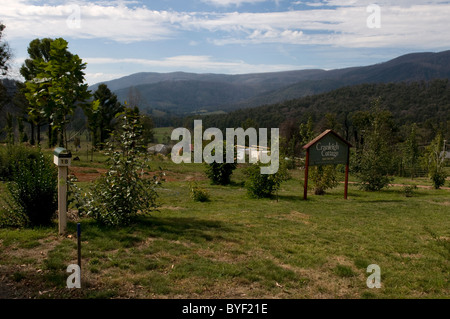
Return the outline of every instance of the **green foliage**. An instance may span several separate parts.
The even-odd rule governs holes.
[[[210,164],[205,164],[207,165],[205,173],[206,173],[207,177],[211,180],[212,184],[221,185],[226,185],[230,184],[231,180],[231,176],[236,167],[236,163],[218,163],[214,162]]]
[[[416,177],[419,166],[420,153],[418,144],[417,139],[417,128],[414,124],[411,129],[410,134],[406,140],[403,145],[403,156],[404,170],[408,171],[411,178]]]
[[[106,84],[100,84],[98,88],[93,94],[94,102],[84,108],[84,111],[88,120],[88,126],[93,136],[93,144],[102,148],[103,144],[110,135],[114,128],[114,119],[118,113],[123,112],[124,108],[118,101],[116,95],[110,91]]]
[[[414,195],[415,190],[417,190],[417,186],[415,185],[407,185],[402,188],[402,191],[405,197],[413,197]]]
[[[253,198],[264,198],[271,197],[280,187],[282,182],[290,178],[286,167],[286,163],[284,161],[280,161],[280,166],[278,172],[274,174],[261,174],[260,168],[264,165],[259,162],[255,164],[251,164],[244,172],[247,177],[245,184],[246,189],[249,196]]]
[[[14,118],[12,114],[8,112],[6,115],[6,129],[5,127],[6,135],[6,140],[7,144],[13,145],[14,143],[14,128],[13,124]]]
[[[368,120],[363,141],[356,153],[353,169],[361,183],[361,188],[367,191],[378,191],[388,186],[392,179],[389,175],[392,170],[392,148],[389,142],[392,131],[392,121],[390,112],[382,111],[379,108],[368,114]]]
[[[87,84],[83,84],[84,80],[84,70],[86,66],[78,56],[73,54],[68,51],[68,42],[61,38],[54,39],[33,40],[30,44],[28,51],[30,55],[21,69],[21,73],[26,79],[24,92],[26,97],[30,104],[29,115],[36,123],[43,117],[47,119],[51,129],[49,132],[59,133],[59,145],[68,147],[65,134],[66,127],[78,103],[82,103],[90,97]],[[52,146],[52,138],[50,133],[49,138],[49,146]]]
[[[149,168],[148,163],[149,158],[145,148],[142,143],[142,128],[139,122],[139,116],[135,110],[127,109],[120,119],[120,130],[115,131],[112,136],[112,140],[107,142],[107,153],[110,166],[108,172],[98,179],[79,205],[80,210],[103,224],[115,226],[130,224],[139,214],[149,213],[157,207],[156,199],[158,195],[155,188],[162,182],[161,176],[146,177],[146,172]]]
[[[310,177],[314,185],[314,191],[316,195],[323,195],[327,189],[335,188],[338,184],[336,166],[332,165],[318,165],[320,166],[311,167],[310,172]]]
[[[212,184],[219,185],[226,185],[230,184],[231,180],[231,176],[233,172],[236,168],[236,163],[226,163],[226,144],[224,141],[223,145],[222,154],[223,162],[221,163],[214,162],[209,164],[206,164],[206,168],[205,172],[208,178],[211,180]],[[215,153],[215,150],[212,152]]]
[[[223,130],[228,127],[238,127],[247,118],[251,117],[259,127],[280,127],[280,134],[282,129],[281,124],[287,120],[294,118],[301,122],[306,122],[312,116],[315,126],[315,131],[321,131],[321,122],[328,112],[336,115],[338,133],[357,148],[361,132],[360,128],[364,123],[353,123],[352,118],[354,113],[370,111],[371,101],[379,98],[381,107],[390,111],[400,126],[409,123],[418,123],[418,130],[422,131],[418,137],[425,139],[424,143],[429,143],[434,135],[438,127],[448,127],[450,108],[450,81],[446,79],[438,79],[427,82],[397,83],[385,83],[352,85],[321,94],[311,95],[278,103],[252,108],[241,109],[222,115],[212,115],[203,117],[203,125],[207,127],[216,127]],[[422,145],[422,139],[417,141]],[[433,135],[429,140],[428,134]]]
[[[444,152],[444,143],[443,138],[441,133],[438,133],[431,143],[426,149],[426,153],[425,160],[427,161],[429,176],[433,183],[434,188],[438,189],[445,184],[447,174],[444,168],[444,163],[445,159]]]
[[[143,131],[142,135],[144,144],[147,145],[152,142],[153,142],[154,138],[154,130],[153,132],[154,126],[153,120],[150,116],[146,115],[141,115],[141,119],[140,120],[142,124]]]
[[[196,183],[195,184],[194,182],[189,184],[191,198],[195,201],[204,202],[209,201],[210,197],[210,196],[207,190],[201,187]]]
[[[9,68],[8,63],[11,57],[11,52],[8,43],[4,41],[2,41],[4,28],[5,29],[6,28],[4,24],[0,23],[0,74],[5,76]]]
[[[37,160],[40,155],[40,149],[27,147],[20,145],[8,145],[5,147],[0,147],[0,180],[7,181],[11,181],[13,178],[13,174],[17,169],[17,164],[20,162],[25,162],[29,160]]]
[[[433,186],[435,189],[439,189],[440,187],[444,186],[446,180],[447,174],[442,170],[433,169],[429,174],[431,181],[432,179],[433,185]]]
[[[10,182],[6,185],[10,195],[6,199],[8,206],[8,214],[9,224],[14,223],[18,223],[27,224],[32,226],[39,225],[49,225],[57,208],[57,171],[50,158],[45,156],[40,150],[37,153],[34,151],[29,152],[27,156],[19,156],[27,153],[26,151],[16,153],[17,161],[11,165],[12,169],[10,177]]]

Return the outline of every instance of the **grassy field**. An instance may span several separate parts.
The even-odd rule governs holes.
[[[249,199],[243,186],[245,179],[241,167],[233,174],[232,185],[226,187],[210,185],[203,172],[204,166],[197,164],[176,165],[169,160],[155,160],[153,168],[161,167],[166,173],[167,180],[159,191],[160,209],[147,216],[142,216],[135,224],[122,228],[105,228],[90,219],[74,219],[69,222],[67,236],[58,236],[56,222],[52,227],[29,229],[0,229],[0,297],[63,298],[284,298],[288,299],[311,298],[450,298],[450,190],[418,188],[411,197],[406,197],[402,186],[395,186],[380,192],[363,192],[354,184],[349,185],[349,199],[343,200],[343,184],[322,196],[310,194],[307,201],[302,200],[302,170],[291,171],[292,179],[282,184],[282,188],[273,199]],[[77,261],[76,222],[82,226],[82,289],[66,289],[67,266]],[[83,188],[105,168],[104,157],[96,154],[92,162],[83,157],[70,169],[77,175],[90,177],[79,182]],[[189,182],[195,180],[210,192],[211,201],[202,203],[192,201],[189,196]],[[369,289],[365,283],[369,275],[366,270],[369,264],[378,264],[381,270],[381,289]],[[427,180],[397,179],[395,183],[420,185]]]

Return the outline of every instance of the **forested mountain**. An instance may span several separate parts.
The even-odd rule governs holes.
[[[372,110],[376,103],[380,109],[390,111],[398,127],[415,123],[428,130],[430,135],[434,135],[439,129],[450,138],[450,83],[448,79],[427,82],[362,84],[337,89],[329,92],[286,101],[270,105],[253,108],[242,109],[222,115],[211,115],[202,117],[204,127],[216,127],[223,130],[228,127],[241,127],[247,121],[251,121],[255,126],[268,128],[275,127],[282,129],[288,124],[298,127],[299,123],[304,123],[311,117],[316,126],[316,131],[332,128],[336,130],[346,138],[351,138],[352,118],[357,113]],[[193,121],[194,116],[189,120],[185,120],[185,124]]]
[[[228,112],[238,109],[276,103],[291,99],[327,92],[341,87],[366,83],[389,83],[427,81],[434,79],[450,79],[450,51],[435,53],[414,53],[405,55],[386,62],[369,66],[348,68],[333,70],[303,70],[280,72],[235,75],[215,74],[200,74],[179,72],[169,73],[138,73],[104,83],[117,95],[121,101],[128,100],[131,91],[139,95],[140,107],[149,110],[155,116],[163,116],[168,114],[185,115],[194,113],[217,112]],[[95,90],[98,84],[92,86],[90,90]]]

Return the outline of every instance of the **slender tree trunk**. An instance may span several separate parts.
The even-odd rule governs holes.
[[[61,128],[57,131],[59,131],[59,146],[61,147],[65,147],[64,142],[64,133],[62,128]]]
[[[35,126],[34,122],[30,121],[30,125],[31,135],[30,143],[31,145],[35,145],[36,141],[35,140]]]
[[[39,124],[37,124],[36,130],[36,134],[37,144],[40,145],[41,137],[40,138],[41,133],[41,129],[40,131],[41,125]]]
[[[53,139],[52,132],[52,128],[50,124],[48,124],[48,147],[51,148],[52,146]],[[50,123],[50,119],[48,122]]]

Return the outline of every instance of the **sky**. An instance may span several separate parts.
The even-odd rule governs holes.
[[[299,1],[277,0],[58,0],[0,0],[0,21],[6,26],[5,37],[14,55],[10,77],[20,77],[18,70],[27,56],[27,46],[35,38],[65,38],[69,43],[69,50],[87,63],[85,78],[89,85],[118,78],[138,72],[176,72],[237,74],[309,69],[332,69],[380,63],[407,53],[420,52],[438,52],[450,49],[450,1],[434,0],[401,0],[397,1],[379,0],[317,0]]]

